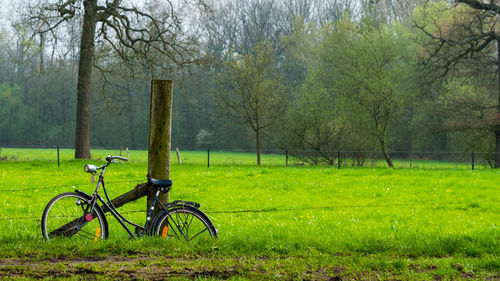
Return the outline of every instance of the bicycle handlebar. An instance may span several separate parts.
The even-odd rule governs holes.
[[[106,160],[108,163],[101,166],[97,167],[94,165],[88,164],[84,166],[84,171],[88,173],[94,174],[99,170],[103,168],[108,166],[110,163],[114,163],[114,161],[112,160],[118,159],[116,160],[128,161],[128,158],[120,156],[112,156],[108,155],[107,157],[106,155]]]

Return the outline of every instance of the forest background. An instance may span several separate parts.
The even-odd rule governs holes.
[[[497,43],[482,46],[483,38],[473,38],[476,49],[464,53],[453,41],[461,42],[474,31],[497,30],[496,16],[460,3],[440,1],[290,0],[204,1],[204,9],[190,9],[188,1],[179,1],[171,7],[180,20],[177,36],[189,39],[189,63],[179,64],[174,59],[157,55],[155,64],[145,65],[139,57],[124,62],[110,41],[96,40],[91,92],[91,147],[127,147],[131,149],[147,148],[148,136],[150,79],[171,79],[175,80],[172,138],[172,146],[187,149],[269,150],[285,149],[305,162],[334,164],[337,150],[354,152],[358,157],[357,165],[363,165],[363,151],[380,151],[391,167],[391,152],[415,153],[420,152],[481,152],[494,167],[496,111],[498,103]],[[76,94],[81,26],[70,22],[61,25],[54,34],[41,33],[26,20],[27,6],[43,5],[39,2],[13,4],[7,19],[5,14],[0,32],[0,146],[74,146],[77,99]],[[145,1],[140,8],[153,11],[162,4],[158,1]]]

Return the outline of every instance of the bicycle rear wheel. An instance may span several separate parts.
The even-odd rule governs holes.
[[[153,227],[153,235],[157,235],[166,238],[171,238],[182,239],[188,241],[195,239],[202,239],[217,238],[217,231],[208,217],[202,212],[196,208],[185,206],[174,206],[174,207],[165,212],[165,211],[158,214],[159,218],[155,219],[156,223]]]
[[[90,198],[78,193],[70,192],[60,194],[53,198],[47,205],[43,213],[41,225],[42,235],[45,239],[49,239],[57,237],[72,237],[80,239],[87,239],[96,241],[100,239],[106,239],[108,235],[108,228],[105,216],[97,205],[93,212],[89,214],[90,207],[88,203]]]

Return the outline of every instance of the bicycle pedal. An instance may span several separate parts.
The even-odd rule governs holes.
[[[145,230],[141,227],[136,227],[135,230],[135,234],[138,235],[143,235],[144,231]]]

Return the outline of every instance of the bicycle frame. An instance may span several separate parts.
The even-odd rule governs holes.
[[[104,174],[107,167],[110,164],[108,163],[98,168],[103,170],[99,173],[99,178],[95,188],[94,192],[91,196],[91,201],[89,205],[91,207],[88,213],[91,214],[95,207],[95,204],[99,201],[104,207],[108,209],[113,216],[128,233],[131,238],[138,236],[142,236],[146,234],[146,230],[149,222],[150,222],[152,213],[153,213],[156,203],[160,203],[159,204],[161,208],[166,209],[164,205],[158,200],[158,197],[160,190],[157,190],[155,195],[150,209],[148,212],[146,220],[144,226],[139,225],[127,219],[115,208],[110,199],[107,192],[104,180]],[[101,184],[104,191],[107,202],[100,196],[99,191]],[[137,228],[135,233],[131,231],[127,224],[128,224]],[[136,233],[138,228],[142,232]]]

